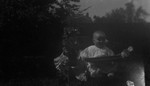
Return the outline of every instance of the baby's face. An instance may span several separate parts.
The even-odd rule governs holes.
[[[94,33],[93,36],[93,40],[94,44],[98,47],[104,47],[105,45],[105,43],[106,39],[105,34],[100,33],[102,34],[98,33]]]
[[[105,46],[105,40],[101,39],[93,39],[94,44],[98,47],[100,47],[100,48]]]

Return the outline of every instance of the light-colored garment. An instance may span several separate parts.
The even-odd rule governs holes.
[[[59,56],[54,59],[54,63],[56,67],[57,70],[62,71],[64,69],[62,67],[66,65],[69,59],[66,55],[64,55],[63,51],[60,56]]]
[[[99,48],[94,45],[92,45],[88,47],[87,48],[80,52],[80,57],[81,59],[88,58],[95,58],[105,56],[113,56],[114,55],[113,51],[106,47],[105,47],[102,49]]]
[[[104,56],[113,56],[114,55],[113,51],[106,47],[105,47],[102,49],[99,48],[94,45],[92,45],[86,48],[82,51],[80,52],[79,59],[84,60],[86,58],[100,58]],[[88,62],[87,63],[87,68],[90,73],[91,78],[92,77],[95,77],[101,69],[98,68],[93,65],[92,63]]]

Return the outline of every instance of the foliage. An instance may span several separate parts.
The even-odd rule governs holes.
[[[145,19],[149,14],[141,7],[140,7],[136,9],[133,3],[133,1],[126,3],[125,6],[127,8],[120,8],[114,9],[110,12],[105,15],[104,17],[98,18],[97,17],[97,16],[94,17],[95,21],[100,21],[104,23],[142,23],[146,22]]]
[[[0,29],[2,46],[4,46],[3,49],[3,51],[1,50],[2,53],[9,55],[35,55],[44,53],[46,50],[47,52],[51,49],[54,49],[53,45],[55,42],[58,46],[59,47],[60,40],[63,32],[63,29],[67,23],[63,21],[65,20],[67,16],[71,15],[76,11],[78,10],[79,6],[74,3],[76,3],[80,1],[78,0],[12,0],[14,1],[8,0],[1,0],[0,3],[0,7],[1,11],[0,16]],[[56,41],[54,41],[50,43],[50,41],[54,39],[55,36]],[[52,29],[57,28],[54,30]],[[57,32],[57,36],[56,34]]]

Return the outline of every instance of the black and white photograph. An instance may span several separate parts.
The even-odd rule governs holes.
[[[150,86],[150,65],[149,61],[150,55],[150,0],[0,0],[0,86]]]

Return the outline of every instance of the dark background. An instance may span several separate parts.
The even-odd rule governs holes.
[[[85,16],[83,12],[79,10],[79,6],[74,4],[70,4],[68,0],[63,0],[64,3],[60,3],[54,0],[9,0],[0,0],[0,11],[1,9],[0,16],[0,77],[2,85],[7,84],[5,85],[10,85],[14,86],[17,84],[24,85],[22,84],[28,85],[26,86],[40,84],[41,86],[45,85],[49,85],[53,82],[57,81],[57,72],[53,63],[53,59],[61,54],[62,50],[62,46],[66,47],[70,54],[68,56],[71,60],[75,59],[78,54],[78,51],[83,49],[88,46],[92,44],[92,40],[91,39],[93,31],[97,30],[101,30],[105,32],[109,41],[108,45],[116,54],[121,52],[121,51],[129,46],[133,46],[134,50],[133,54],[137,56],[143,60],[145,64],[146,68],[146,80],[149,80],[148,74],[149,75],[149,64],[148,58],[149,60],[150,37],[149,32],[150,34],[150,24],[145,21],[141,16],[145,16],[149,15],[141,8],[137,10],[133,9],[134,7],[133,3],[127,3],[125,9],[119,8],[121,9],[115,9],[110,12],[106,16],[102,17],[95,16],[93,22],[87,13]],[[70,0],[73,2],[79,2],[79,0]],[[63,39],[65,41],[63,45],[62,43]],[[66,31],[65,28],[69,28]],[[55,85],[58,83],[52,83]],[[77,42],[77,44],[74,43]]]

